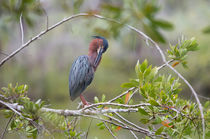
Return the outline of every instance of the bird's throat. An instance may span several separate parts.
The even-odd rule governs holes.
[[[89,52],[88,55],[91,65],[94,69],[95,72],[96,70],[96,69],[98,66],[101,60],[100,58],[98,65],[96,65],[94,64],[97,57],[97,52]]]

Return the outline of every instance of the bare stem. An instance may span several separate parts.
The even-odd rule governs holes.
[[[22,14],[21,12],[20,19],[20,25],[21,33],[21,37],[22,43],[21,43],[23,46],[24,42],[24,32],[22,20]]]

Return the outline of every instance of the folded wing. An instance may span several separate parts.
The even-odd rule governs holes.
[[[87,87],[92,81],[94,76],[94,72],[93,68],[90,63],[88,56],[79,56],[74,62],[71,68],[69,78],[69,89],[70,95],[72,100],[76,99]]]

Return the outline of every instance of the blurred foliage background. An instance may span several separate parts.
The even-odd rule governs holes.
[[[161,58],[158,52],[152,47],[147,47],[144,41],[135,33],[129,30],[122,25],[126,24],[133,25],[144,32],[161,45],[165,53],[170,44],[176,44],[179,39],[183,36],[187,38],[195,37],[199,42],[200,50],[195,53],[191,53],[187,60],[189,64],[187,70],[178,65],[177,68],[189,81],[200,95],[206,97],[210,97],[210,86],[209,82],[210,74],[210,50],[209,46],[210,42],[209,38],[210,36],[210,1],[206,0],[188,0],[184,1],[180,0],[173,1],[163,0],[121,0],[117,1],[113,0],[64,0],[60,1],[52,0],[0,0],[0,60],[21,46],[21,36],[19,22],[20,16],[22,12],[25,42],[46,28],[47,20],[50,26],[66,17],[83,12],[94,13],[118,20],[123,24],[121,25],[90,17],[84,17],[73,20],[58,27],[41,38],[3,65],[0,69],[0,86],[3,87],[10,83],[29,84],[29,94],[32,99],[36,100],[40,98],[50,104],[51,108],[76,109],[79,99],[72,102],[69,97],[68,84],[68,80],[69,70],[73,62],[78,56],[87,54],[89,43],[93,35],[100,35],[107,38],[110,46],[101,63],[97,71],[93,82],[84,93],[88,101],[93,102],[94,95],[99,97],[103,94],[106,94],[108,100],[123,91],[120,85],[135,76],[134,67],[138,59],[142,62],[146,57],[150,63],[157,66],[162,64]],[[100,138],[100,134],[105,132],[100,130],[95,126],[93,131],[89,133],[90,138],[96,137]],[[194,100],[193,96],[187,87],[183,86],[182,96]],[[87,129],[89,121],[81,121],[81,129]],[[6,122],[0,114],[1,119],[0,124],[5,126]],[[124,135],[123,132],[119,131],[122,138],[128,138],[128,135]],[[171,73],[166,67],[162,72]],[[16,134],[7,134],[8,138],[15,136]],[[4,130],[4,126],[0,126],[0,131]],[[199,98],[205,102],[204,97]],[[18,135],[20,139],[23,136]]]

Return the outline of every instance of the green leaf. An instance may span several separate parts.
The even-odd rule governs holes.
[[[162,28],[168,30],[172,30],[173,28],[173,24],[165,20],[159,19],[155,19],[157,20],[152,20],[153,23]]]
[[[206,101],[204,105],[204,109],[205,107],[207,109],[210,105],[210,101]]]
[[[141,114],[145,115],[149,115],[148,112],[147,112],[143,109],[142,108],[138,108],[138,110]]]
[[[162,121],[160,117],[158,116],[156,116],[154,122],[153,120],[152,124],[160,124]]]
[[[146,58],[142,64],[141,64],[140,68],[142,73],[145,71],[148,65],[148,62]]]
[[[140,122],[143,124],[147,124],[149,121],[149,119],[142,118],[141,120],[140,118]]]
[[[97,126],[100,126],[104,124],[103,122],[99,122],[101,123],[97,123]]]
[[[104,102],[106,97],[103,93],[102,98],[102,100],[100,101]]]
[[[210,34],[210,25],[208,26],[207,26],[204,28],[203,28],[202,32],[206,34]]]
[[[99,101],[98,97],[95,96],[94,98],[94,102],[97,103],[99,103]]]
[[[139,75],[139,64],[140,66],[139,61],[138,59],[136,66],[135,67],[135,71],[138,78]]]
[[[155,133],[155,135],[160,135],[164,129],[164,127],[162,126],[158,129],[157,130]]]
[[[153,99],[151,98],[149,101],[150,104],[154,106],[159,106],[159,103]]]
[[[16,128],[15,120],[12,120],[12,121],[10,125],[11,129],[12,129]]]
[[[76,134],[76,132],[71,130],[70,129],[70,133],[69,131],[71,137],[74,137]]]
[[[128,82],[130,83],[124,83],[120,86],[123,88],[127,88],[136,87],[136,84],[134,83]]]
[[[206,134],[206,137],[210,138],[210,132],[209,130]]]

